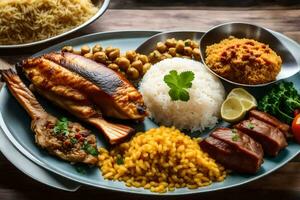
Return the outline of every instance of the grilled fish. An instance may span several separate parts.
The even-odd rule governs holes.
[[[106,136],[111,144],[117,143],[134,130],[127,126],[116,124],[112,124],[104,120],[103,116],[121,119],[143,120],[147,113],[146,113],[142,95],[120,74],[108,68],[101,64],[95,62],[82,56],[70,53],[49,53],[37,58],[29,59],[25,60],[19,65],[26,76],[31,82],[35,90],[56,104],[83,120],[99,128]]]
[[[88,130],[83,127],[78,123],[67,121],[64,122],[66,126],[65,128],[65,132],[61,132],[56,128],[58,123],[61,123],[57,118],[49,114],[44,110],[30,90],[26,87],[17,74],[11,70],[2,71],[3,78],[12,94],[29,114],[32,120],[31,124],[31,128],[35,135],[35,141],[41,148],[46,149],[49,153],[67,161],[74,163],[79,162],[94,165],[98,163],[96,140],[95,136]]]

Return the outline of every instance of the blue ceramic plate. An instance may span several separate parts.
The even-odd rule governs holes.
[[[128,187],[122,182],[104,180],[99,169],[95,167],[93,168],[85,167],[84,174],[78,172],[77,167],[73,166],[66,162],[51,156],[46,152],[35,145],[34,137],[30,127],[30,118],[23,109],[9,92],[5,85],[0,93],[0,124],[6,135],[15,146],[24,154],[29,154],[36,158],[31,160],[37,164],[43,163],[42,167],[71,180],[96,187],[126,192],[144,194],[156,194],[141,188]],[[254,175],[249,175],[234,173],[230,174],[223,182],[215,183],[209,186],[191,190],[186,188],[178,189],[173,192],[169,192],[161,195],[178,195],[207,192],[233,187],[247,183],[262,177],[281,167],[298,154],[300,150],[300,145],[290,142],[288,147],[284,150],[275,158],[266,158],[264,163],[258,173]],[[62,46],[69,45],[79,47],[83,44],[87,44],[92,45],[96,43],[100,43],[104,46],[111,46],[118,47],[123,51],[134,49],[149,37],[157,33],[153,31],[125,31],[119,32],[98,33],[74,39],[57,45],[38,53],[35,56],[51,51],[59,50]],[[274,33],[293,54],[299,65],[300,61],[300,48],[297,43],[278,33]],[[43,98],[37,97],[46,110],[58,117],[64,115],[65,112],[53,106]],[[142,130],[146,130],[157,125],[147,118],[142,125],[141,123],[137,128]],[[293,82],[300,92],[300,74],[298,73],[286,80]],[[96,134],[99,142],[100,146],[108,147],[108,145],[100,134]],[[258,97],[263,94],[266,88],[260,88],[251,91]],[[201,136],[205,136],[208,134],[203,132]],[[96,132],[92,127],[86,126],[93,130]],[[67,116],[74,120],[71,116]],[[224,86],[229,89],[227,85]],[[14,155],[10,155],[12,158]]]

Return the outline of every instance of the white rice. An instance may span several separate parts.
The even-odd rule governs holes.
[[[206,128],[211,128],[216,125],[220,114],[220,109],[221,105],[224,100],[225,91],[223,86],[219,79],[212,74],[199,62],[187,59],[179,58],[169,58],[171,59],[166,59],[156,64],[146,73],[141,82],[139,90],[142,94],[151,118],[161,125],[170,126],[174,126],[179,129],[185,129],[193,131],[203,130]],[[163,80],[165,75],[169,73],[171,70],[175,70],[179,73],[186,71],[193,71],[195,78],[192,83],[192,87],[188,90],[190,97],[189,101],[186,102],[182,101],[172,101],[168,93],[169,89],[170,89]]]

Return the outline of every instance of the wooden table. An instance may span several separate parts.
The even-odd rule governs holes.
[[[34,48],[18,50],[0,51],[0,58],[1,69],[5,66],[3,62],[13,63],[39,50],[61,41],[85,34],[102,31],[121,30],[182,30],[187,29],[204,31],[213,26],[224,22],[237,21],[251,22],[282,33],[300,42],[300,4],[298,0],[291,1],[277,0],[260,1],[250,0],[231,0],[227,1],[215,0],[204,0],[200,1],[194,0],[177,1],[179,0],[168,1],[126,0],[112,0],[109,10],[96,22],[83,30],[59,40]],[[0,200],[26,200],[41,199],[45,200],[54,198],[67,200],[82,199],[150,199],[154,197],[145,197],[122,193],[107,191],[84,186],[74,193],[70,193],[56,190],[41,184],[33,180],[16,169],[4,156],[0,154]],[[246,185],[233,189],[205,194],[182,197],[172,197],[172,199],[209,199],[213,198],[224,199],[258,199],[262,198],[267,199],[300,199],[300,155],[282,168],[271,174],[259,180]],[[166,197],[162,197],[159,199],[166,199]]]

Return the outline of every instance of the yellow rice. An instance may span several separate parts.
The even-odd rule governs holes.
[[[63,33],[83,23],[93,16],[97,12],[97,8],[92,4],[91,0],[0,0],[0,44],[14,44],[27,43],[45,39]]]
[[[144,133],[140,132],[129,141],[116,147],[109,152],[105,148],[100,148],[99,160],[99,166],[105,179],[124,181],[126,186],[141,187],[149,189],[153,192],[161,192],[172,191],[176,188],[188,187],[190,189],[194,189],[200,187],[209,185],[215,181],[223,181],[226,176],[226,172],[224,168],[217,163],[205,153],[201,150],[197,139],[193,139],[174,128],[161,127],[152,129]]]

